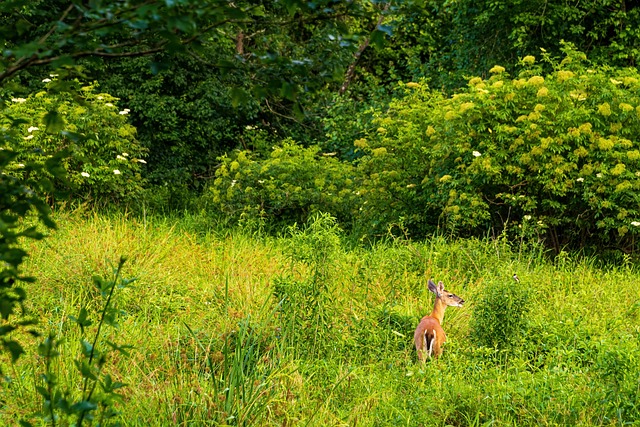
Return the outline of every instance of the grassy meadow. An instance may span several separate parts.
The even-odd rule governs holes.
[[[129,356],[111,351],[101,370],[126,386],[117,390],[123,398],[112,403],[120,414],[109,421],[126,426],[282,425],[321,426],[481,426],[640,425],[640,271],[631,261],[607,266],[595,258],[579,258],[564,254],[551,261],[536,247],[511,245],[501,240],[455,240],[436,238],[419,243],[393,239],[367,247],[354,244],[326,217],[277,237],[244,230],[222,232],[202,217],[186,217],[175,220],[62,212],[55,217],[60,228],[44,241],[26,243],[30,255],[24,270],[39,279],[27,286],[29,311],[39,319],[38,330],[45,336],[51,331],[64,338],[50,367],[58,375],[58,388],[71,397],[79,395],[83,383],[73,361],[79,357],[81,330],[72,320],[84,306],[95,321],[104,302],[91,279],[93,275],[108,276],[121,255],[127,256],[122,275],[138,280],[114,293],[113,306],[121,310],[118,328],[104,327],[101,336],[119,345],[131,345]],[[40,339],[19,335],[29,351],[13,365],[5,354],[0,361],[5,378],[0,391],[0,425],[16,425],[21,418],[38,425],[52,425],[32,417],[44,404],[35,387],[41,386],[46,360],[35,351]],[[444,281],[446,287],[466,300],[464,308],[448,308],[443,325],[448,337],[442,359],[418,365],[413,344],[413,330],[420,318],[431,311],[434,296],[427,291],[427,278]],[[74,421],[61,415],[54,425],[69,425]],[[84,329],[87,337],[96,333],[96,322]],[[521,283],[512,280],[516,272]]]

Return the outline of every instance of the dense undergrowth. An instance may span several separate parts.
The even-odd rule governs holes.
[[[276,238],[243,230],[221,232],[198,216],[178,219],[117,217],[74,212],[57,214],[59,229],[47,240],[29,243],[30,257],[24,269],[39,280],[27,286],[29,310],[39,319],[39,332],[64,337],[50,366],[57,374],[59,389],[71,397],[80,393],[81,375],[73,364],[78,357],[81,332],[73,320],[83,306],[93,314],[100,308],[91,276],[104,274],[123,253],[129,258],[121,274],[138,280],[113,294],[119,326],[103,332],[106,340],[134,346],[127,353],[111,352],[101,368],[115,381],[126,384],[111,404],[120,414],[103,422],[125,425],[411,425],[418,426],[475,425],[625,425],[638,423],[640,416],[640,277],[635,264],[601,265],[595,257],[578,259],[563,253],[551,262],[540,248],[510,245],[502,240],[448,240],[436,237],[420,242],[393,239],[365,248],[350,243],[330,217],[321,216]],[[21,337],[28,351],[13,365],[2,355],[3,384],[0,390],[0,425],[13,425],[20,419],[34,421],[43,404],[36,387],[42,386],[46,360],[34,351],[38,339]],[[420,317],[431,310],[432,299],[425,282],[432,276],[467,301],[464,308],[447,310],[444,327],[449,338],[442,359],[419,366],[412,345],[412,332]],[[56,425],[70,425],[70,418],[59,417]],[[95,333],[96,321],[84,333]],[[521,278],[518,284],[511,279],[514,272]]]

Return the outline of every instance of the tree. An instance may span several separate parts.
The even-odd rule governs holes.
[[[252,82],[230,87],[231,103],[237,105],[254,96],[261,97],[277,93],[281,99],[293,103],[301,92],[321,87],[324,78],[334,75],[331,70],[334,63],[315,62],[299,54],[295,41],[277,49],[288,33],[282,32],[279,37],[259,37],[263,30],[297,26],[308,31],[316,31],[314,25],[322,26],[328,40],[326,48],[350,48],[358,38],[351,34],[348,22],[351,17],[362,17],[374,12],[365,1],[344,2],[331,0],[314,1],[286,0],[279,2],[208,0],[51,0],[4,0],[0,5],[0,94],[10,97],[28,93],[33,74],[44,76],[55,70],[59,75],[56,84],[51,85],[51,90],[71,92],[81,103],[83,98],[67,82],[69,77],[82,76],[87,60],[150,57],[155,59],[148,64],[152,73],[160,72],[174,55],[186,55],[212,68],[220,70],[244,69]],[[50,183],[29,179],[30,174],[13,175],[7,167],[18,155],[11,148],[24,138],[17,132],[24,120],[9,115],[4,108],[2,114],[9,124],[0,131],[0,285],[0,342],[16,359],[23,351],[18,342],[9,337],[12,331],[27,325],[28,321],[14,320],[26,295],[17,283],[28,278],[21,277],[19,267],[27,254],[20,246],[19,238],[41,238],[35,227],[23,227],[23,219],[34,209],[41,222],[52,229],[48,206],[41,196]],[[55,133],[63,131],[64,121],[54,105],[43,117],[48,132]],[[51,174],[60,171],[55,157],[45,162],[44,166]],[[201,53],[211,48],[218,49],[218,56],[203,57]],[[24,172],[33,169],[38,165],[24,164]],[[319,58],[327,52],[318,52]]]
[[[562,41],[571,43],[597,63],[606,63],[612,66],[636,66],[640,55],[640,7],[634,2],[623,0],[587,0],[572,2],[553,0],[507,0],[464,0],[458,1],[428,0],[421,2],[400,2],[392,14],[385,22],[393,31],[393,35],[382,49],[367,49],[359,60],[358,77],[375,77],[375,86],[399,80],[407,82],[427,77],[432,87],[452,92],[465,85],[467,75],[483,75],[496,64],[515,64],[518,58],[539,54],[541,47],[554,56],[561,54]]]
[[[302,142],[321,133],[314,114],[324,112],[323,95],[337,91],[360,40],[382,34],[374,24],[388,3],[373,1],[344,2],[331,0],[309,2],[292,0],[275,2],[259,1],[186,0],[171,2],[162,1],[92,2],[87,6],[79,2],[58,1],[49,2],[14,1],[12,7],[0,6],[0,13],[7,25],[2,33],[7,49],[0,65],[0,83],[13,75],[34,73],[41,78],[46,70],[63,66],[85,79],[99,81],[103,90],[121,99],[132,112],[130,116],[141,141],[149,150],[149,171],[152,184],[173,186],[173,193],[185,195],[185,188],[198,188],[200,181],[212,177],[217,157],[236,147],[253,148],[251,138],[243,132],[247,126],[261,125],[272,135],[287,133]],[[17,80],[24,86],[37,79],[23,78]]]

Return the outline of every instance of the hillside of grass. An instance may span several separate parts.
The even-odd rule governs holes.
[[[604,265],[595,258],[580,259],[563,253],[551,261],[536,247],[512,246],[500,240],[448,240],[436,237],[420,242],[393,239],[366,247],[351,243],[330,218],[321,216],[276,238],[247,230],[220,232],[204,218],[191,216],[175,220],[75,213],[57,213],[58,230],[41,242],[28,242],[25,271],[39,280],[26,285],[29,312],[39,320],[40,338],[18,336],[28,350],[14,365],[4,353],[0,362],[6,381],[0,389],[0,425],[15,425],[20,418],[36,425],[53,425],[33,416],[44,408],[38,388],[43,386],[47,360],[56,376],[60,395],[78,399],[84,385],[74,362],[82,356],[81,337],[94,337],[104,299],[92,281],[93,276],[109,277],[122,254],[127,257],[121,275],[137,279],[128,287],[115,289],[112,302],[118,326],[102,328],[103,339],[96,342],[106,354],[101,372],[124,386],[116,389],[121,398],[108,401],[118,414],[97,408],[94,425],[120,422],[123,426],[200,425],[419,426],[479,426],[630,425],[640,421],[640,274],[635,264]],[[419,365],[412,345],[413,331],[420,318],[431,311],[434,296],[427,291],[427,278],[444,281],[445,287],[466,299],[464,308],[448,308],[443,325],[448,337],[442,358]],[[37,345],[50,333],[63,340],[57,348],[58,356],[50,358],[38,354]],[[83,306],[93,323],[82,332],[76,321]],[[69,425],[75,420],[58,407],[55,425]],[[110,351],[108,343],[133,346],[125,352]]]

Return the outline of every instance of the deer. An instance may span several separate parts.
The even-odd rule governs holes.
[[[417,327],[414,334],[414,340],[419,360],[424,364],[427,358],[438,358],[442,353],[442,345],[446,340],[446,335],[441,325],[443,321],[445,309],[449,306],[462,307],[465,301],[458,296],[444,289],[442,280],[436,285],[431,278],[428,283],[428,289],[436,295],[433,311],[428,315],[422,318]]]

